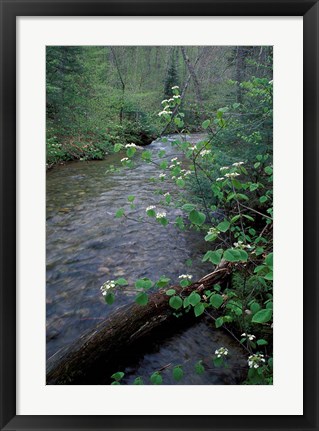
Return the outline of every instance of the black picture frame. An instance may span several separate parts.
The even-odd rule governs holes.
[[[147,1],[137,0],[63,1],[0,0],[1,22],[1,111],[0,182],[1,186],[0,215],[1,314],[1,430],[116,430],[179,430],[211,429],[216,431],[246,429],[280,430],[284,429],[309,431],[319,429],[318,410],[318,310],[318,195],[318,177],[319,63],[319,1],[309,0],[170,0]],[[105,16],[253,16],[303,16],[304,30],[304,166],[304,355],[304,414],[299,416],[130,416],[16,416],[16,227],[16,48],[16,16]],[[297,199],[296,205],[303,205]],[[295,323],[291,322],[292,330]]]

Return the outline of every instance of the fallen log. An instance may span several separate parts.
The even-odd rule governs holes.
[[[126,358],[141,342],[145,343],[148,337],[153,337],[169,327],[170,333],[179,328],[193,317],[193,313],[184,314],[178,319],[174,314],[174,310],[168,305],[169,297],[165,294],[167,287],[149,295],[148,305],[142,306],[134,303],[121,307],[94,328],[85,333],[74,343],[60,350],[47,361],[47,372],[46,381],[47,385],[64,384],[101,384],[101,376],[109,375],[118,370],[118,366],[124,354]],[[172,286],[177,294],[188,295],[193,291],[200,293],[225,279],[230,273],[230,263],[222,262],[214,271],[186,288],[178,286]]]

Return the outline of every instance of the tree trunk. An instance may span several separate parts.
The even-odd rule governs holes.
[[[85,333],[73,344],[60,350],[47,361],[47,384],[99,384],[104,376],[110,376],[113,372],[118,371],[119,363],[132,354],[142,342],[145,349],[147,339],[152,338],[169,328],[170,335],[193,317],[193,313],[184,313],[179,319],[174,315],[174,311],[168,304],[169,298],[166,294],[166,288],[149,295],[148,305],[140,306],[134,303],[121,307],[92,330]],[[224,262],[212,273],[207,275],[197,282],[183,289],[179,286],[173,286],[177,294],[187,296],[194,290],[200,293],[226,278],[230,272],[230,264]]]
[[[181,51],[183,55],[184,60],[188,68],[190,74],[193,80],[194,84],[197,101],[201,109],[202,106],[202,98],[200,85],[196,74],[195,69],[186,53],[186,51],[184,47],[180,47]],[[200,58],[201,54],[199,54]]]

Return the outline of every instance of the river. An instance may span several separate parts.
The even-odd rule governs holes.
[[[55,167],[47,173],[47,218],[46,241],[47,278],[46,293],[47,359],[80,336],[84,331],[93,327],[119,306],[134,300],[133,294],[119,291],[113,305],[106,305],[100,291],[100,287],[105,281],[125,277],[132,286],[137,278],[147,277],[155,281],[165,274],[173,283],[177,283],[179,274],[190,273],[195,280],[211,271],[211,267],[201,261],[207,246],[198,232],[182,232],[171,224],[165,227],[156,222],[142,224],[135,219],[146,216],[145,209],[151,204],[163,209],[163,195],[154,193],[160,187],[163,193],[170,191],[173,202],[180,194],[180,189],[170,180],[158,181],[161,170],[155,165],[141,162],[139,149],[135,158],[135,169],[122,168],[120,159],[126,155],[122,153],[109,155],[105,161],[73,162]],[[170,364],[183,364],[186,372],[181,384],[237,384],[242,376],[241,368],[245,366],[243,352],[227,333],[215,330],[211,322],[203,321],[158,343],[151,345],[125,369],[124,383],[131,383],[136,376],[143,376],[146,383],[152,372],[163,367],[163,376],[166,384],[173,384]],[[230,368],[217,370],[212,367],[210,359],[216,349],[222,346],[227,347],[232,353],[229,362]],[[155,156],[161,150],[165,150],[167,160],[179,155],[171,143],[175,136],[169,136],[167,142],[158,139],[146,148]],[[194,372],[194,362],[202,358],[208,371],[200,376]],[[167,218],[172,222],[178,215],[182,215],[181,211],[173,206],[167,210]],[[113,217],[119,208],[124,208],[131,220]],[[135,196],[135,208],[131,209],[128,199],[129,194]],[[188,138],[195,142],[202,136],[192,135]]]

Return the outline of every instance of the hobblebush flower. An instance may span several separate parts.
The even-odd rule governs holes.
[[[239,173],[235,172],[231,173],[227,173],[226,172],[225,177],[230,178],[236,177],[240,175]]]
[[[113,280],[109,280],[104,283],[103,284],[100,288],[102,295],[105,296],[107,295],[108,291],[112,290],[116,285],[114,281]]]
[[[166,192],[165,194],[164,192],[164,196],[170,196],[170,192]]]
[[[169,100],[165,99],[163,100],[162,100],[161,104],[166,104],[169,102],[167,101]]]
[[[168,99],[168,102],[174,102],[174,100],[175,99],[172,98]]]
[[[247,337],[250,341],[253,341],[256,337],[255,335],[243,333],[241,336],[243,337]]]
[[[236,167],[244,164],[244,162],[235,162],[237,163],[234,163],[231,165]]]
[[[180,87],[176,85],[170,88],[172,89],[175,90],[173,89],[178,89]]]
[[[188,274],[182,274],[177,278],[182,279],[186,279],[190,280],[194,277],[192,275]]]
[[[125,148],[136,147],[137,147],[136,144],[132,143],[128,144],[127,145],[126,143]]]
[[[215,350],[215,356],[216,354],[218,358],[225,357],[228,355],[228,349],[224,347],[220,347],[219,349]]]
[[[156,208],[156,206],[152,205],[148,206],[146,209],[146,213],[148,211]]]
[[[223,177],[220,177],[216,179],[217,182],[222,181],[226,178]]]
[[[211,152],[211,150],[201,150],[200,154],[202,155],[200,156],[205,156],[210,154]]]
[[[166,216],[166,212],[164,211],[160,211],[156,213],[156,219],[158,219],[165,218]]]
[[[178,159],[179,158],[175,157],[171,159],[171,162],[177,161]]]
[[[175,95],[174,94],[173,99],[177,99],[181,97],[180,95]]]
[[[264,358],[264,355],[259,353],[257,353],[250,356],[249,356],[248,360],[248,364],[249,368],[254,368],[256,369],[263,365],[266,362]]]
[[[227,170],[230,168],[227,166],[223,166],[225,167],[221,167],[220,170],[221,171]]]
[[[165,110],[160,112],[159,111],[158,116],[161,116],[165,114],[170,114],[173,112],[171,111],[165,111]]]
[[[208,230],[207,234],[217,234],[217,236],[220,232],[216,227],[212,227]]]
[[[166,174],[165,173],[161,173],[159,176],[160,179],[164,179],[166,176]]]
[[[123,158],[122,157],[121,162],[125,162],[129,160],[126,156],[125,158]]]

